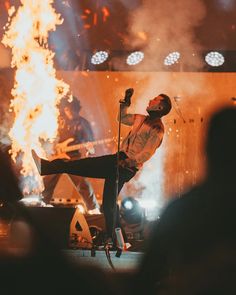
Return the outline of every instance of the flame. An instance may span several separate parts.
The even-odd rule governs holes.
[[[95,26],[98,25],[99,20],[99,16],[103,15],[102,16],[102,21],[103,23],[107,21],[108,17],[110,16],[110,12],[108,8],[105,6],[104,6],[100,9],[96,11],[98,12],[93,12],[93,11],[87,8],[82,11],[85,13],[80,16],[82,20],[84,20],[88,22],[83,25],[84,29],[89,29],[93,27],[91,26]]]
[[[97,24],[97,13],[94,13],[93,20],[93,25],[96,26]]]
[[[107,19],[110,15],[110,13],[107,7],[104,6],[102,9],[103,15],[103,22],[106,22]]]
[[[10,7],[10,4],[9,0],[5,1],[4,4],[7,11]]]
[[[57,136],[58,120],[59,111],[57,107],[62,97],[68,93],[70,87],[64,81],[56,79],[56,73],[53,62],[54,53],[48,47],[47,41],[50,31],[56,30],[56,25],[60,25],[63,21],[52,6],[54,0],[21,0],[21,6],[16,10],[13,5],[8,11],[9,17],[8,22],[5,27],[6,31],[1,42],[12,49],[12,58],[11,67],[16,69],[14,85],[12,92],[11,110],[14,114],[14,122],[9,134],[12,142],[11,151],[12,158],[15,161],[20,157],[22,164],[21,174],[24,176],[25,184],[23,188],[23,193],[40,192],[44,189],[41,178],[38,173],[35,165],[31,156],[31,149],[35,149],[41,156],[45,156],[45,152],[43,148],[43,142],[53,142]]]

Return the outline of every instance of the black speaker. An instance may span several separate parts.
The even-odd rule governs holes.
[[[43,231],[45,235],[61,249],[70,248],[92,248],[92,239],[89,228],[88,224],[83,214],[81,214],[77,208],[51,207],[27,207],[28,214],[34,223],[39,228]]]

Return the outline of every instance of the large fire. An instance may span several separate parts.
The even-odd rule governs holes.
[[[23,191],[25,194],[38,193],[42,191],[43,185],[31,156],[31,149],[35,149],[40,155],[45,156],[43,145],[44,142],[51,142],[57,137],[58,119],[59,112],[57,107],[62,97],[68,93],[70,87],[64,82],[56,78],[56,73],[53,62],[54,53],[48,47],[48,40],[49,32],[56,30],[56,25],[60,25],[63,21],[52,6],[54,0],[21,0],[21,4],[17,11],[13,5],[8,11],[9,15],[8,23],[5,27],[5,33],[2,40],[3,45],[11,47],[12,53],[12,61],[11,65],[15,70],[15,76],[14,85],[12,92],[11,110],[14,115],[14,123],[9,134],[12,142],[11,151],[12,158],[17,162],[19,158],[22,163],[22,168],[21,172],[24,177]]]

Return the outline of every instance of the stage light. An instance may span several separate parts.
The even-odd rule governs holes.
[[[99,51],[95,53],[91,58],[91,63],[95,65],[101,64],[106,61],[109,55],[108,54],[106,51]]]
[[[131,210],[133,207],[133,202],[131,202],[131,201],[127,199],[127,200],[124,201],[123,206],[126,208],[124,209]]]
[[[205,57],[205,60],[207,64],[211,66],[216,67],[223,65],[225,60],[223,55],[221,53],[212,51],[213,52],[209,52]]]
[[[127,197],[123,199],[121,203],[120,213],[123,220],[129,224],[137,224],[141,223],[144,216],[144,210],[136,199],[132,197]]]
[[[126,58],[126,63],[129,65],[135,65],[139,63],[143,60],[144,56],[144,53],[140,51],[136,51],[128,55],[127,60]]]
[[[176,51],[177,52],[172,52],[168,54],[164,60],[164,65],[169,66],[174,64],[177,63],[180,57],[180,53]]]

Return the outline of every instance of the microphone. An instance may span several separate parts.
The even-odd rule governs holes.
[[[124,99],[119,101],[119,103],[124,104],[126,106],[130,106],[131,102],[131,98],[134,92],[134,89],[132,88],[128,88],[130,89],[126,89],[125,94],[125,95]]]

